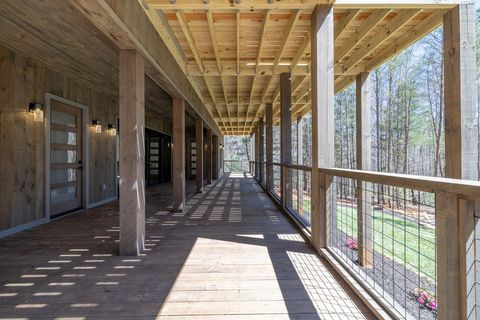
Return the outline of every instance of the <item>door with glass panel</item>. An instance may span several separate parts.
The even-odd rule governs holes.
[[[51,100],[50,125],[50,205],[51,211],[50,216],[55,217],[73,211],[82,207],[82,122],[81,109],[70,106],[55,100]]]
[[[147,178],[147,185],[154,185],[160,183],[160,157],[161,137],[153,134],[148,137],[147,141],[146,160],[147,164],[146,168]]]

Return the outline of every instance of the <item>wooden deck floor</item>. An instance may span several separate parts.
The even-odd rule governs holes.
[[[303,240],[296,230],[278,210],[253,179],[241,176],[233,176],[219,180],[202,195],[191,196],[188,202],[188,214],[173,214],[168,211],[170,188],[165,185],[149,189],[147,197],[147,250],[143,256],[131,258],[118,256],[118,204],[112,204],[60,219],[49,224],[0,240],[0,318],[117,319],[271,319],[374,319],[365,307]]]

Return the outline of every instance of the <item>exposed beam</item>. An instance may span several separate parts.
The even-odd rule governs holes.
[[[237,63],[236,61],[237,66],[236,69],[238,75],[240,72],[240,21],[241,23],[240,15],[240,11],[237,11],[236,14],[236,55]]]
[[[369,16],[360,26],[352,36],[346,41],[347,45],[340,47],[340,49],[335,51],[335,63],[339,62],[355,48],[369,33],[369,32],[389,14],[390,10],[386,9],[382,10],[376,10],[372,12]]]
[[[274,74],[276,71],[286,46],[291,35],[300,16],[301,10],[295,10],[291,15],[290,19],[285,29],[284,36],[281,44],[276,54],[274,64],[272,69]],[[261,109],[261,105],[263,104],[267,94],[270,86],[275,76],[273,75],[268,81],[265,87],[261,97],[261,104],[256,113],[255,117],[258,117],[259,113]],[[252,128],[249,129],[252,130]]]
[[[360,61],[362,60],[381,45],[385,40],[389,39],[392,35],[415,17],[421,10],[411,9],[413,10],[408,10],[399,12],[391,21],[381,28],[381,30],[374,35],[368,42],[362,45],[360,49],[353,54],[344,65],[345,70],[349,70],[351,68]]]
[[[390,47],[380,55],[376,57],[370,61],[365,65],[365,72],[369,71],[375,68],[388,59],[391,58],[403,50],[429,33],[442,24],[443,15],[445,14],[445,10],[439,10],[431,13],[431,15],[427,18],[417,24],[407,33],[401,36],[388,46]]]
[[[148,7],[156,9],[169,10],[183,9],[198,10],[236,10],[241,9],[250,10],[259,9],[257,10],[269,9],[273,10],[290,9],[307,9],[312,10],[318,4],[334,4],[334,8],[351,9],[364,9],[381,8],[402,9],[415,8],[413,9],[424,8],[443,8],[447,9],[452,8],[456,5],[462,3],[462,0],[397,0],[393,1],[383,0],[306,0],[299,1],[289,0],[276,1],[254,0],[242,0],[238,1],[224,0],[207,1],[193,0],[178,0],[174,1],[168,0],[142,0]]]
[[[334,38],[337,39],[341,34],[348,26],[352,21],[354,21],[360,12],[360,10],[358,9],[353,9],[355,10],[350,10],[346,12],[342,18],[335,24],[334,33]]]
[[[220,56],[220,51],[219,51],[217,38],[212,15],[211,11],[207,11],[207,18],[209,30],[214,51],[216,61],[217,65],[218,74],[221,75],[222,73],[222,66]]]
[[[250,110],[250,105],[252,100],[255,89],[256,76],[257,76],[259,64],[260,64],[261,52],[265,37],[270,15],[270,11],[266,11],[264,15],[263,23],[260,38],[259,46],[257,54],[255,66],[254,71],[254,77],[252,82],[252,86],[249,99],[249,104],[247,107],[247,118]],[[247,124],[245,121],[245,131],[246,129]]]
[[[174,13],[176,13],[177,20],[186,39],[189,46],[190,51],[191,50],[198,68],[203,75],[204,72],[204,67],[199,53],[198,52],[193,35],[189,27],[184,14],[183,11],[178,10]]]
[[[202,95],[197,89],[191,79],[186,76],[182,68],[173,56],[165,42],[156,30],[145,11],[140,2],[136,1],[90,0],[70,0],[73,6],[95,26],[107,38],[120,49],[135,49],[144,56],[146,72],[149,76],[153,80],[173,97],[186,99],[189,110],[198,114],[208,126],[212,128],[221,136],[223,135],[204,103]]]

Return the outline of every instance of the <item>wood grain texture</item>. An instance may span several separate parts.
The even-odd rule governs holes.
[[[5,239],[0,244],[0,294],[16,293],[12,296],[1,295],[0,318],[43,318],[47,319],[80,317],[110,319],[191,319],[195,320],[246,319],[258,320],[271,319],[359,319],[376,319],[365,306],[335,273],[326,261],[318,256],[252,178],[243,177],[219,179],[201,195],[195,195],[195,182],[187,184],[187,206],[185,214],[170,213],[172,189],[170,184],[163,184],[146,189],[147,209],[146,250],[143,256],[132,258],[118,256],[118,204],[114,203],[59,220]],[[15,283],[35,283],[31,286],[7,286]],[[34,309],[34,304],[44,304]]]
[[[119,249],[120,255],[131,255],[135,256],[143,252],[145,246],[144,242],[145,236],[145,141],[144,133],[145,109],[145,78],[143,58],[134,50],[121,50],[119,64],[119,89],[120,147],[120,159],[119,163],[120,171],[120,245]]]
[[[1,79],[0,108],[1,123],[0,150],[2,157],[0,164],[0,173],[2,177],[0,204],[2,209],[0,213],[0,230],[6,229],[37,220],[45,216],[45,122],[35,123],[32,116],[27,112],[28,102],[39,102],[45,104],[45,93],[48,92],[78,103],[89,106],[89,119],[100,119],[104,124],[115,123],[118,112],[118,102],[107,94],[100,92],[84,85],[81,81],[73,80],[66,75],[56,72],[38,61],[0,46]],[[116,191],[115,150],[114,138],[105,130],[100,134],[90,134],[88,140],[90,152],[90,170],[89,174],[90,188],[89,198],[91,203],[115,197]],[[103,183],[107,186],[103,191],[100,187]]]
[[[334,166],[334,76],[333,72],[334,58],[334,20],[332,6],[324,5],[318,5],[312,15],[311,27],[312,43],[311,47],[312,67],[311,81],[312,85],[312,210],[312,244],[318,250],[327,245],[327,220],[329,207],[326,194],[330,189],[329,177],[323,174],[321,180],[318,169],[322,166]]]
[[[186,142],[185,125],[185,101],[182,99],[173,99],[173,125],[172,154],[173,164],[172,168],[173,178],[172,176],[173,184],[173,196],[172,198],[174,211],[183,212],[185,209],[185,182],[186,178],[185,165],[185,159],[186,153],[185,146]]]

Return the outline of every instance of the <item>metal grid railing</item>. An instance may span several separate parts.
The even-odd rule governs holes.
[[[225,172],[234,173],[240,173],[249,172],[249,161],[247,160],[224,160],[224,170]]]
[[[276,163],[274,163],[272,164],[273,170],[273,190],[269,190],[273,192],[274,196],[275,194],[280,200],[282,196],[281,177],[281,165]]]
[[[285,200],[287,200],[285,204],[288,209],[307,227],[311,227],[311,170],[309,167],[294,165],[285,166],[285,172],[290,185],[289,193],[292,195]]]
[[[362,183],[350,178],[334,177],[331,184],[329,199],[329,205],[331,210],[329,222],[329,247],[342,261],[364,281],[369,284],[380,297],[405,318],[426,319],[436,319],[437,302],[436,297],[436,245],[435,222],[435,194],[411,189],[371,183]]]

